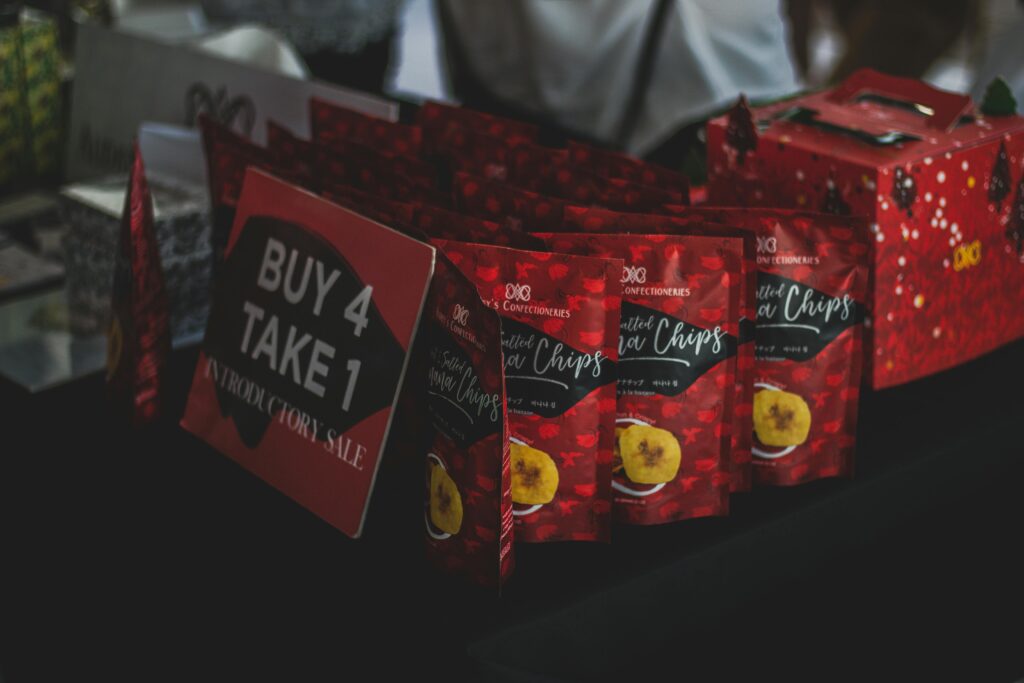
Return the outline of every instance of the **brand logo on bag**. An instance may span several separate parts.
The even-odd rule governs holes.
[[[434,308],[434,318],[436,323],[453,335],[468,342],[481,351],[486,351],[486,347],[479,341],[474,331],[468,327],[469,317],[469,309],[460,304],[455,303],[449,311],[446,305],[439,305]]]
[[[624,266],[621,282],[623,284],[635,283],[640,284],[646,283],[647,274],[646,272],[646,268],[642,266]]]
[[[771,254],[775,254],[777,250],[777,239],[774,237],[766,237],[758,236],[756,239],[756,245],[757,253],[762,254],[766,253]]]
[[[568,319],[572,316],[572,312],[567,308],[561,308],[545,305],[543,292],[540,296],[541,300],[539,304],[531,301],[532,295],[531,285],[516,283],[505,283],[504,301],[497,301],[500,296],[493,300],[485,300],[484,302],[495,310],[544,317],[553,317]]]
[[[507,283],[505,292],[507,300],[516,301],[530,301],[531,295],[531,289],[530,285],[513,283]]]
[[[982,246],[980,240],[976,240],[968,244],[963,244],[956,247],[954,251],[954,259],[953,264],[954,270],[958,272],[971,267],[977,266],[980,262],[982,254]]]
[[[622,292],[624,296],[662,297],[689,297],[692,293],[691,288],[679,286],[660,286],[656,284],[649,286],[645,286],[647,282],[647,269],[643,266],[624,266],[621,281],[623,285]]]
[[[795,253],[792,249],[784,249],[780,254],[777,238],[773,236],[756,236],[757,265],[794,265],[798,264],[813,265],[820,265],[820,259],[819,255]]]

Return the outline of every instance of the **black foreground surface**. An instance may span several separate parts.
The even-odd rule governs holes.
[[[447,581],[423,563],[418,455],[390,453],[362,540],[348,538],[177,427],[174,421],[133,433],[111,419],[99,376],[35,397],[0,383],[0,673],[6,683],[42,680],[539,680],[777,680],[923,680],[1016,681],[1024,675],[1024,343],[1019,342],[955,370],[910,385],[862,396],[857,478],[734,496],[732,517],[650,528],[617,528],[612,545],[517,546],[517,571],[501,598]],[[195,360],[195,351],[175,354],[171,369],[173,418],[180,416]]]

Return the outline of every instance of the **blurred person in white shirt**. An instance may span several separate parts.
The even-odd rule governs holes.
[[[741,91],[754,101],[789,96],[801,88],[791,53],[786,16],[780,0],[452,0],[439,0],[439,14],[445,35],[450,77],[455,94],[467,105],[535,118],[603,143],[678,166],[705,119],[735,102]]]

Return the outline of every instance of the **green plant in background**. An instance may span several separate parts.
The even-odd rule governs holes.
[[[36,177],[51,178],[57,174],[60,166],[61,124],[60,85],[60,56],[58,44],[58,32],[56,22],[48,20],[25,22],[22,27],[22,39],[25,62],[25,79],[31,128],[32,149]]]
[[[27,186],[39,180],[55,178],[59,174],[61,137],[60,60],[57,25],[53,20],[37,15],[22,15],[19,20],[0,28],[0,191],[17,186]]]
[[[32,174],[33,163],[31,156],[29,115],[20,23],[14,23],[0,29],[0,190],[13,184],[16,180]]]

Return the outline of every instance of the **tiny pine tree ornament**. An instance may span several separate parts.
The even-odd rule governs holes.
[[[1016,193],[1005,234],[1008,239],[1015,243],[1015,246],[1018,257],[1024,257],[1024,175],[1017,184]]]
[[[997,205],[997,210],[1001,210],[1001,205],[1004,198],[1009,194],[1011,181],[1009,165],[1007,153],[1004,143],[1000,143],[1000,147],[992,171],[988,193],[989,200]]]
[[[747,153],[754,151],[757,147],[759,137],[750,108],[744,95],[741,95],[729,114],[726,135],[726,143],[736,151],[739,163],[743,165]]]
[[[980,109],[987,116],[1008,116],[1016,114],[1017,103],[1009,87],[1003,78],[997,76],[987,86]]]
[[[895,170],[891,197],[899,208],[907,213],[908,217],[912,217],[912,206],[916,199],[917,195],[917,187],[912,175],[906,172],[901,168],[896,168]]]
[[[844,216],[850,215],[851,211],[849,204],[845,202],[839,189],[834,180],[830,177],[827,182],[827,190],[825,198],[822,208],[822,212]]]

